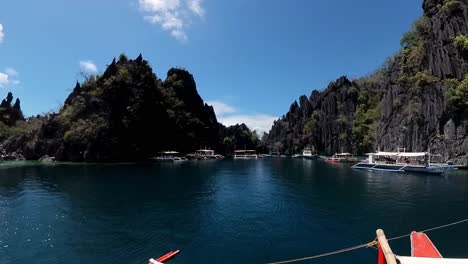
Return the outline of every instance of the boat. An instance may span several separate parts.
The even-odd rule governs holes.
[[[335,154],[331,157],[327,157],[324,159],[326,163],[327,162],[331,163],[340,162],[345,163],[343,162],[349,163],[353,163],[358,161],[358,159],[354,157],[351,153],[347,153],[341,152],[343,153],[337,153]]]
[[[257,159],[261,157],[255,153],[257,152],[254,150],[235,150],[234,153],[234,159]]]
[[[155,158],[155,160],[163,162],[165,161],[168,162],[177,162],[186,161],[187,159],[179,156],[179,152],[173,151],[163,151],[165,152],[160,152],[158,157]]]
[[[411,256],[401,256],[394,254],[390,246],[383,230],[380,229],[376,231],[378,244],[378,258],[377,263],[380,264],[452,264],[468,264],[468,258],[444,258],[437,248],[425,233],[413,231],[410,235],[411,247]]]
[[[310,148],[308,147],[303,150],[302,157],[306,159],[314,159],[318,157],[317,154],[316,155],[313,151],[313,148]]]
[[[362,162],[356,164],[351,168],[395,172],[413,172],[437,174],[442,174],[449,170],[457,169],[458,165],[452,165],[445,163],[431,163],[431,156],[430,152],[401,152],[383,152],[369,153],[367,154],[368,158]]]
[[[222,155],[216,154],[214,150],[206,149],[200,149],[193,153],[192,153],[185,156],[189,159],[200,160],[220,160],[224,159],[224,156]]]

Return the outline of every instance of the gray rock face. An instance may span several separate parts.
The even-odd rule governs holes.
[[[55,162],[55,157],[51,157],[47,155],[44,156],[41,157],[41,159],[40,157],[38,161],[43,162]]]
[[[436,80],[423,85],[419,89],[415,89],[415,83],[403,80],[402,77],[416,75],[416,72],[407,72],[402,68],[406,61],[402,54],[396,55],[378,78],[373,75],[353,82],[343,77],[332,83],[323,91],[313,91],[308,103],[301,97],[299,110],[292,106],[286,115],[275,123],[267,139],[267,145],[286,153],[298,152],[308,144],[313,144],[319,152],[330,154],[340,151],[353,151],[356,145],[351,135],[358,114],[357,109],[359,95],[365,92],[379,100],[379,114],[376,126],[374,147],[368,151],[381,150],[394,151],[400,147],[410,151],[430,151],[443,154],[445,160],[450,159],[458,163],[466,163],[468,155],[468,109],[457,114],[447,110],[447,92],[445,82],[447,78],[462,79],[468,72],[468,54],[454,45],[453,39],[460,35],[468,35],[468,0],[458,1],[456,5],[450,9],[446,8],[444,0],[427,0],[423,2],[424,15],[428,18],[430,29],[425,44],[425,52],[423,62],[416,71],[427,72],[433,75]],[[312,135],[307,135],[302,129],[311,118],[315,120],[316,127]]]
[[[1,155],[1,160],[6,161],[22,161],[26,160],[24,156],[20,153],[16,152],[13,152],[9,154],[5,154]]]
[[[463,78],[468,70],[468,65],[466,61],[466,55],[454,45],[453,40],[456,36],[468,34],[468,6],[466,0],[459,1],[460,4],[456,5],[453,9],[447,10],[443,8],[444,4],[444,0],[425,0],[423,6],[425,14],[429,19],[431,24],[431,29],[429,37],[427,58],[428,60],[428,67],[434,76],[445,78]]]
[[[377,136],[376,147],[387,150],[394,150],[398,147],[404,147],[408,150],[415,151],[426,151],[430,149],[446,156],[463,162],[466,158],[468,151],[468,119],[467,112],[455,115],[447,111],[446,100],[446,89],[444,83],[446,78],[463,78],[468,71],[467,57],[453,43],[453,38],[459,35],[468,35],[468,6],[466,1],[461,1],[457,9],[450,12],[446,11],[442,8],[443,1],[433,0],[426,0],[423,5],[425,14],[430,19],[431,31],[427,44],[426,55],[428,64],[427,68],[433,75],[439,77],[441,81],[424,86],[416,102],[412,100],[409,92],[411,88],[402,84],[397,81],[400,69],[396,66],[390,74],[384,89],[384,94],[382,102],[383,109]]]
[[[324,92],[313,91],[309,100],[306,96],[300,96],[300,105],[296,101],[292,104],[288,113],[275,123],[266,140],[272,151],[278,151],[289,154],[299,153],[306,145],[314,145],[317,149],[330,153],[342,151],[347,151],[351,149],[351,143],[350,138],[351,128],[349,125],[353,118],[353,114],[356,110],[357,96],[355,92],[357,84],[349,80],[345,77],[342,77],[331,83]],[[305,122],[313,122],[313,134],[308,134],[304,132]]]

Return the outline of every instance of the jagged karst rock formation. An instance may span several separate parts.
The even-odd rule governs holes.
[[[134,61],[122,54],[118,60],[114,59],[101,76],[91,76],[83,83],[78,83],[65,101],[62,109],[57,113],[27,119],[27,129],[23,129],[2,143],[0,148],[6,153],[20,153],[28,159],[38,159],[44,156],[53,157],[59,161],[95,161],[99,162],[138,161],[145,160],[164,150],[175,150],[185,153],[207,146],[219,151],[230,152],[238,145],[223,146],[223,140],[227,137],[236,137],[229,129],[218,123],[213,108],[203,102],[197,91],[195,80],[189,72],[183,69],[170,69],[164,81],[157,78],[149,64],[140,54]],[[246,126],[243,131],[250,136],[251,132]],[[5,104],[9,104],[11,100],[9,95]]]
[[[1,101],[0,106],[0,122],[8,126],[12,126],[16,124],[17,121],[24,121],[24,117],[21,108],[20,104],[20,100],[18,97],[13,105],[11,104],[13,100],[13,94],[9,91],[6,98]]]
[[[429,20],[431,25],[431,29],[428,36],[427,49],[427,66],[431,73],[435,76],[447,78],[454,78],[462,79],[468,71],[467,55],[467,51],[460,51],[452,41],[457,36],[468,34],[468,5],[466,0],[426,0],[423,4],[424,14]]]
[[[468,69],[468,48],[457,43],[457,37],[465,40],[468,35],[468,0],[425,0],[423,4],[424,16],[414,23],[413,29],[402,37],[402,50],[386,61],[382,68],[369,76],[351,81],[344,77],[338,79],[321,92],[314,90],[309,98],[302,96],[299,105],[294,101],[288,113],[275,123],[266,140],[268,148],[290,154],[299,152],[307,145],[314,145],[319,152],[330,154],[341,151],[347,151],[362,154],[379,149],[390,151],[402,146],[411,151],[425,151],[429,149],[461,163],[467,163],[468,147],[468,99],[466,86]],[[455,100],[457,107],[452,106]]]

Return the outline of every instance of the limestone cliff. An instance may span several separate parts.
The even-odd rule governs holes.
[[[343,77],[332,83],[323,91],[313,91],[309,98],[302,96],[300,106],[295,102],[288,113],[275,123],[266,140],[268,148],[291,154],[296,153],[308,145],[314,145],[319,152],[330,154],[340,151],[350,151],[361,154],[378,149],[392,151],[401,146],[413,151],[424,151],[430,148],[434,152],[438,152],[455,161],[466,162],[468,150],[468,97],[466,85],[468,81],[466,77],[468,70],[468,47],[463,45],[468,36],[468,1],[448,0],[427,0],[423,2],[424,16],[413,24],[413,30],[405,34],[402,39],[402,50],[387,60],[381,68],[369,76],[351,81]]]

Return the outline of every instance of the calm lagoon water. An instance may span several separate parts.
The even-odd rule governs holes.
[[[376,228],[383,228],[389,237],[468,218],[468,175],[460,171],[441,176],[351,170],[348,165],[330,165],[319,161],[284,159],[267,159],[256,161],[189,162],[178,164],[118,164],[114,165],[78,164],[0,163],[0,263],[109,263],[142,264],[171,250],[180,249],[181,253],[171,263],[263,263],[317,254],[368,242],[374,239]],[[445,257],[468,257],[468,223],[428,233]],[[357,251],[303,263],[376,263],[376,250],[362,249]],[[400,254],[410,254],[409,238],[391,242],[394,251]]]

